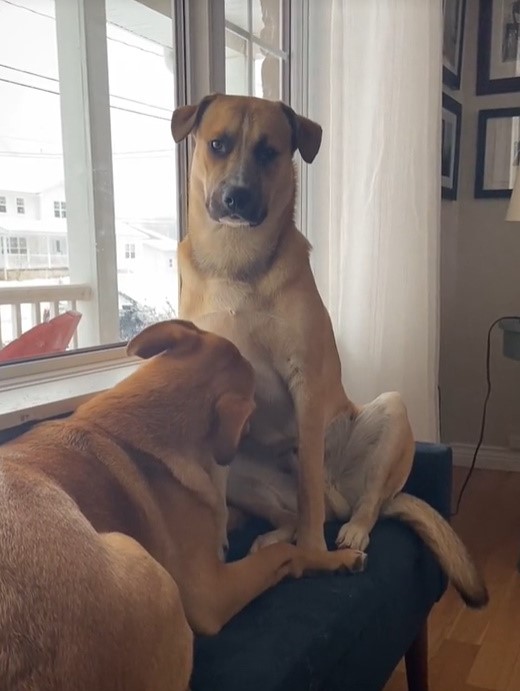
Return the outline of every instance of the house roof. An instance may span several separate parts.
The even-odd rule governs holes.
[[[174,222],[165,220],[160,222],[146,221],[140,222],[116,221],[116,236],[130,240],[134,239],[160,250],[174,252],[177,248],[177,240],[153,229],[151,227],[161,228],[171,233]],[[66,219],[53,219],[38,220],[21,216],[7,216],[0,218],[0,233],[16,235],[48,235],[52,236],[59,235],[67,235]]]
[[[125,221],[116,221],[116,235],[130,238],[134,237],[151,246],[164,251],[176,251],[178,243],[176,239],[156,230],[151,229],[154,226],[163,228],[165,232],[171,234],[174,224],[173,220],[168,222],[164,221],[156,224],[150,221],[135,222]]]

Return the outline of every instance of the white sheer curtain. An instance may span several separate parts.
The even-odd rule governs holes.
[[[342,360],[344,384],[353,401],[368,402],[384,390],[399,390],[407,403],[416,439],[438,440],[438,403],[437,390],[439,311],[440,127],[442,47],[442,0],[310,0],[309,115],[324,127],[324,140],[320,154],[309,170],[308,235],[313,247],[313,265],[320,290],[331,314]]]

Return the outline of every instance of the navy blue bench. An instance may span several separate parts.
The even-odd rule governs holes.
[[[431,608],[444,592],[446,581],[428,549],[406,526],[394,520],[387,519],[379,522],[374,529],[368,551],[368,568],[363,574],[308,577],[297,581],[286,581],[257,599],[238,615],[216,637],[199,637],[196,642],[192,691],[380,691],[401,658],[407,654],[410,690],[423,688],[426,666],[425,624]],[[445,517],[449,518],[452,476],[452,455],[449,447],[418,443],[413,469],[405,490],[428,502]],[[231,536],[229,559],[234,560],[246,554],[255,537],[270,527],[263,522],[255,519]],[[339,524],[327,524],[326,533],[329,544],[333,544]]]

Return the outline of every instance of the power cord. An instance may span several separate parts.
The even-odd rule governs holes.
[[[486,359],[486,374],[487,388],[483,406],[479,436],[470,467],[458,495],[455,512],[450,515],[455,516],[458,514],[463,496],[475,468],[478,455],[484,438],[488,403],[491,393],[492,386],[491,381],[490,363],[491,355],[491,335],[494,328],[497,324],[503,320],[508,319],[520,320],[519,316],[504,316],[493,321],[488,330],[487,336]]]

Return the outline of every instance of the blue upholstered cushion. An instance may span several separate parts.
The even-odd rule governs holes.
[[[363,574],[308,577],[298,581],[286,581],[260,597],[237,616],[215,638],[200,637],[196,642],[192,691],[336,691],[379,691],[413,640],[432,606],[445,589],[445,582],[432,556],[416,536],[405,526],[392,520],[383,520],[375,527],[369,548],[368,568]],[[427,501],[447,517],[449,513],[451,485],[451,451],[443,446],[418,444],[413,471],[406,489]],[[244,556],[255,536],[269,528],[265,523],[255,520],[232,536],[230,560]],[[339,525],[326,525],[327,541],[332,545]]]

